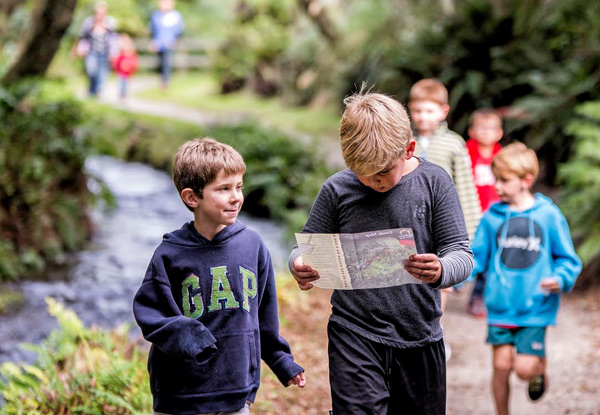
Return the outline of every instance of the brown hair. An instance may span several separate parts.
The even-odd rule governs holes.
[[[404,155],[407,146],[412,138],[412,132],[408,115],[403,105],[385,94],[366,92],[364,86],[359,92],[344,98],[345,109],[340,124],[340,139],[342,152],[346,165],[359,176],[371,176],[388,168],[396,162],[398,158]]]
[[[410,88],[409,99],[411,102],[418,101],[432,101],[442,105],[448,105],[448,92],[446,88],[438,79],[426,78],[417,82]]]
[[[470,126],[474,125],[477,119],[485,119],[496,118],[501,128],[502,126],[502,118],[499,113],[495,110],[491,108],[481,108],[483,109],[478,109],[473,112],[470,116],[469,121],[470,119]]]
[[[513,174],[520,178],[524,178],[527,174],[531,174],[534,180],[537,179],[539,172],[539,165],[536,153],[521,142],[515,142],[504,147],[497,153],[492,162],[492,170],[495,176],[499,177],[503,177],[509,174]]]
[[[241,155],[231,146],[221,143],[209,137],[191,140],[183,144],[179,149],[174,159],[173,172],[173,181],[179,193],[186,188],[190,188],[200,197],[202,197],[202,191],[206,185],[213,181],[222,169],[227,174],[232,174],[245,173],[246,166]]]

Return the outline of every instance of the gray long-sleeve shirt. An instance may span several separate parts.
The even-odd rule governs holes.
[[[324,183],[315,201],[302,233],[354,233],[397,228],[413,228],[418,253],[437,253],[442,265],[442,277],[435,287],[425,284],[409,284],[387,288],[352,290],[335,290],[331,298],[332,312],[330,320],[374,341],[400,348],[418,347],[440,340],[442,332],[439,322],[441,315],[439,288],[450,287],[466,279],[473,268],[473,258],[457,193],[451,178],[442,168],[420,158],[419,166],[412,172],[404,176],[397,185],[388,192],[379,193],[362,184],[351,170],[347,169],[333,175]],[[290,256],[290,264],[301,254],[296,246]]]

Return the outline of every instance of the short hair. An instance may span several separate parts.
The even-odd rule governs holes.
[[[492,108],[481,108],[483,109],[478,109],[473,112],[470,116],[469,120],[472,127],[477,119],[483,119],[496,118],[498,121],[500,126],[502,126],[502,118],[500,114],[496,110]]]
[[[340,123],[340,138],[342,154],[347,167],[360,176],[371,176],[391,167],[399,158],[405,154],[406,148],[412,138],[412,134],[409,117],[403,105],[391,97],[380,93],[364,92],[364,85],[360,92],[350,95],[344,99],[345,108]]]
[[[432,101],[442,105],[448,105],[448,91],[444,85],[439,80],[430,78],[426,78],[417,82],[411,87],[409,95],[409,101],[413,102],[418,101]]]
[[[241,173],[244,174],[246,170],[246,166],[242,157],[234,148],[209,137],[204,137],[191,140],[183,144],[179,149],[174,159],[173,172],[173,179],[175,186],[180,194],[186,188],[190,188],[201,198],[204,187],[214,181],[221,170],[230,175]]]
[[[509,174],[513,174],[520,178],[523,178],[530,173],[535,181],[539,173],[539,165],[537,156],[535,152],[524,144],[520,142],[514,142],[501,149],[496,155],[492,162],[492,170],[495,176],[499,177],[503,177]]]

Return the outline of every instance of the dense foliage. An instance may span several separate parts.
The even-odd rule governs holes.
[[[0,367],[0,373],[4,380],[0,380],[0,392],[6,403],[0,407],[0,415],[36,415],[57,414],[68,415],[83,414],[87,415],[104,414],[126,415],[152,412],[152,399],[149,391],[146,364],[147,354],[129,340],[129,327],[121,326],[108,332],[95,328],[86,328],[75,314],[49,297],[47,301],[49,312],[58,320],[59,326],[42,344],[28,347],[37,353],[37,362],[32,365],[26,364],[4,363]]]
[[[512,139],[519,139],[537,150],[543,165],[544,181],[550,185],[554,184],[556,165],[569,156],[570,137],[562,129],[572,115],[575,104],[600,97],[600,12],[600,8],[590,8],[584,0],[569,1],[513,0],[498,2],[486,0],[456,0],[454,13],[444,14],[429,1],[429,12],[419,3],[406,2],[402,8],[384,1],[369,2],[369,7],[358,7],[365,2],[359,1],[349,11],[347,33],[355,43],[344,45],[343,56],[339,53],[341,72],[325,72],[344,79],[340,97],[365,80],[376,85],[376,89],[392,94],[405,102],[411,84],[423,77],[437,77],[449,88],[451,109],[450,126],[462,134],[466,133],[469,115],[477,108],[492,107],[501,109],[506,117],[505,133]],[[368,22],[368,30],[358,30],[357,21]]]
[[[600,100],[580,105],[576,110],[577,115],[566,127],[567,132],[575,137],[573,155],[571,161],[560,166],[559,177],[565,185],[562,206],[571,224],[573,236],[581,242],[578,248],[578,252],[587,268],[585,268],[581,284],[586,285],[590,282],[591,278],[597,278],[599,269],[597,263],[600,256]],[[595,261],[596,266],[588,267]]]
[[[74,128],[81,122],[81,107],[76,101],[61,98],[54,100],[47,98],[48,90],[29,93],[35,84],[24,84],[10,89],[0,89],[0,200],[0,280],[25,275],[31,276],[52,265],[65,264],[67,253],[79,249],[90,233],[90,226],[87,215],[88,193],[83,167],[88,150],[84,141],[78,138]]]
[[[278,59],[289,46],[291,35],[290,27],[294,20],[295,1],[290,0],[241,0],[237,2],[236,13],[236,22],[222,42],[215,56],[214,68],[221,81],[221,90],[226,93],[237,90],[243,87],[247,81],[252,80],[252,88],[261,95],[266,96],[273,95],[279,91],[281,81],[280,74],[276,65]]]

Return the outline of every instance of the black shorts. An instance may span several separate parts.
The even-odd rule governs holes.
[[[446,369],[444,345],[443,340],[421,347],[400,349],[372,341],[353,332],[332,321],[328,323],[330,384],[333,407],[333,415],[445,415],[446,399]]]

